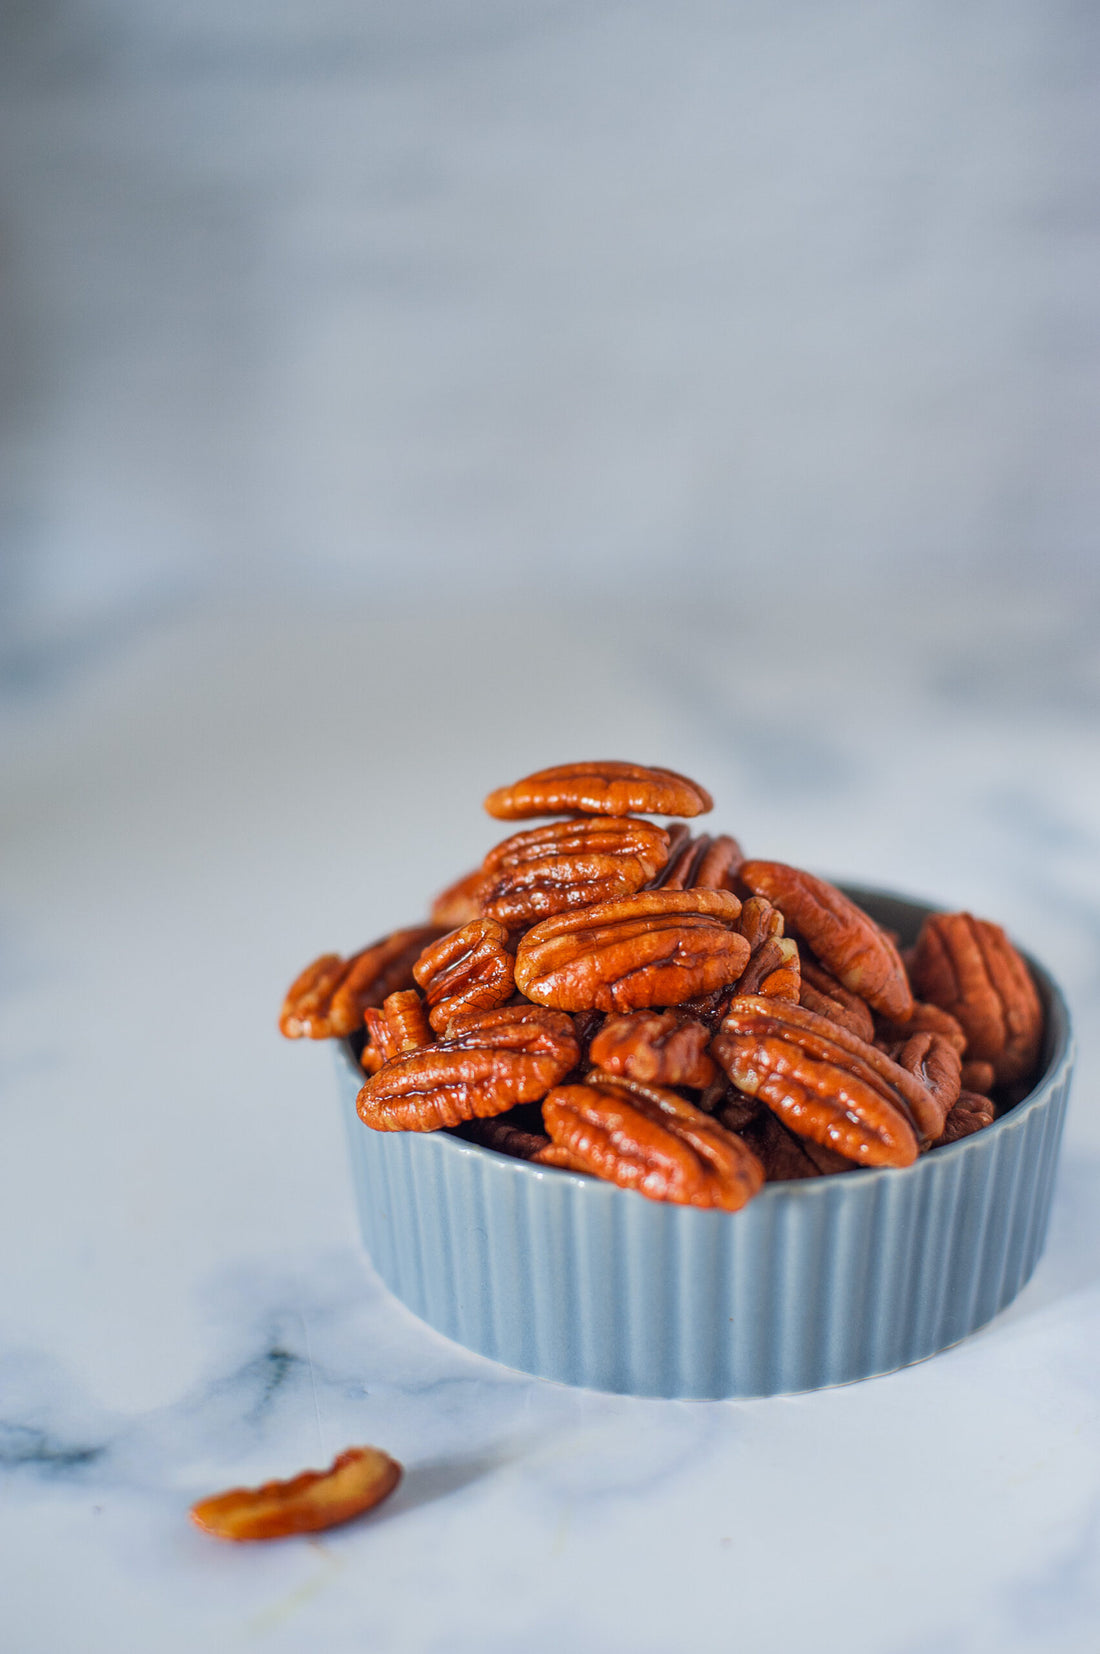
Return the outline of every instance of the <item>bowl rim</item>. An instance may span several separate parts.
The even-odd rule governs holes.
[[[748,1204],[750,1209],[762,1201],[826,1199],[836,1187],[852,1188],[854,1178],[863,1189],[887,1179],[920,1177],[926,1167],[990,1148],[995,1139],[1020,1127],[1044,1103],[1074,1060],[1075,1040],[1068,1004],[1058,982],[1030,952],[1018,948],[1039,990],[1045,1010],[1044,1050],[1046,1057],[1040,1076],[1030,1092],[987,1127],[933,1151],[923,1153],[908,1167],[856,1167],[844,1174],[768,1182]],[[602,1178],[534,1163],[461,1138],[445,1128],[426,1132],[377,1133],[435,1141],[440,1152],[483,1165],[491,1175],[527,1177],[560,1185],[562,1178],[587,1201],[632,1197],[643,1199],[647,1206],[694,1214],[694,1218],[736,1220],[742,1213],[654,1200]],[[888,889],[834,881],[843,892],[857,901],[863,897],[920,911],[921,919],[931,913],[953,911]],[[339,1060],[362,1082],[363,1072],[347,1039],[338,1041]]]

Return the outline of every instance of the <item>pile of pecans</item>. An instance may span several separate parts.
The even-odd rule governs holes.
[[[833,884],[784,863],[746,858],[734,838],[693,836],[684,822],[713,808],[704,788],[669,769],[594,761],[548,768],[489,795],[484,806],[496,819],[558,818],[508,837],[435,901],[429,923],[398,931],[347,959],[327,954],[306,968],[289,990],[279,1022],[287,1037],[352,1039],[367,1077],[356,1102],[361,1119],[376,1130],[452,1130],[504,1154],[599,1177],[659,1200],[737,1211],[767,1182],[912,1163],[918,1155],[977,1131],[1026,1093],[1039,1059],[1044,1015],[1030,972],[999,926],[964,913],[931,915],[905,958],[890,935]],[[668,827],[639,818],[675,818]]]

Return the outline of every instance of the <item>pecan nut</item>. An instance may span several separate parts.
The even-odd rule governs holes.
[[[767,1182],[791,1181],[850,1171],[854,1169],[851,1161],[806,1137],[795,1135],[769,1108],[762,1108],[740,1128],[740,1134],[763,1165]]]
[[[744,901],[738,927],[751,945],[750,959],[733,990],[736,995],[757,994],[798,1002],[801,989],[801,960],[797,942],[785,936],[783,915],[765,898],[753,895]]]
[[[432,1042],[433,1036],[421,997],[414,988],[389,995],[381,1008],[368,1007],[363,1014],[369,1042],[363,1049],[361,1064],[369,1072],[376,1072],[385,1062],[406,1051],[418,1049]]]
[[[875,1010],[902,1023],[911,1013],[913,998],[903,964],[894,943],[879,926],[836,887],[814,875],[779,862],[752,860],[743,863],[738,875],[754,893],[769,898],[830,973],[845,987],[867,1001]]]
[[[495,790],[487,796],[483,806],[490,815],[500,819],[579,813],[608,815],[651,814],[691,818],[713,808],[712,796],[697,783],[671,770],[616,761],[596,761],[565,764],[536,772],[509,786]]]
[[[580,1051],[571,1020],[561,1013],[535,1006],[511,1006],[489,1011],[467,1013],[454,1019],[447,1037],[426,1048],[398,1055],[367,1080],[357,1096],[357,1110],[364,1123],[380,1130],[433,1130],[500,1114],[520,1103],[537,1102],[575,1067]]]
[[[862,1165],[909,1165],[918,1154],[917,1129],[930,1138],[942,1129],[942,1113],[925,1086],[883,1054],[839,1026],[787,1002],[750,996],[734,999],[710,1050],[737,1088],[763,1100],[791,1130]],[[922,1123],[913,1129],[914,1099],[918,1099]]]
[[[324,1530],[347,1521],[373,1508],[395,1490],[403,1472],[400,1464],[379,1449],[365,1446],[352,1448],[339,1455],[327,1471],[307,1471],[288,1481],[273,1481],[256,1488],[238,1488],[196,1503],[189,1514],[196,1525],[218,1538],[236,1541],[264,1540]]]
[[[662,1086],[684,1086],[703,1090],[715,1080],[718,1070],[706,1050],[711,1037],[711,1030],[703,1022],[671,1012],[639,1011],[609,1018],[591,1043],[590,1058],[593,1065],[607,1072]]]
[[[658,888],[683,890],[699,888],[730,889],[735,875],[744,859],[741,847],[735,839],[727,835],[713,837],[702,835],[694,840],[686,836],[677,847],[675,857],[671,855],[667,869],[654,883]]]
[[[875,1038],[875,1022],[869,1007],[865,1001],[847,989],[832,975],[803,953],[801,960],[801,980],[798,1001],[803,1007],[843,1026],[868,1043],[873,1043]]]
[[[445,931],[460,927],[480,917],[482,912],[481,897],[483,874],[480,865],[450,885],[435,898],[430,911],[431,923]]]
[[[989,1097],[962,1089],[957,1100],[945,1120],[942,1135],[932,1144],[933,1148],[944,1146],[970,1135],[992,1124],[994,1117],[994,1106]]]
[[[701,1207],[737,1211],[763,1186],[762,1165],[740,1139],[672,1091],[595,1071],[585,1083],[557,1087],[545,1100],[542,1115],[553,1143],[583,1168],[604,1179],[653,1199]]]
[[[1027,966],[1001,927],[965,913],[931,915],[924,923],[910,962],[915,991],[956,1018],[967,1036],[967,1058],[992,1063],[997,1084],[1010,1085],[1028,1076],[1037,1063],[1042,1032],[1042,1006]]]
[[[634,894],[650,881],[667,860],[669,834],[653,823],[632,818],[586,817],[558,821],[514,835],[490,851],[482,865],[482,912],[511,929],[524,928],[539,919],[601,901]]]
[[[736,928],[741,903],[732,893],[716,891],[667,892],[658,890],[595,905],[576,914],[560,914],[539,923],[520,940],[515,963],[515,986],[532,1001],[564,1010],[594,1009],[623,1012],[657,1005],[666,1007],[731,984],[742,973],[751,949]]]
[[[380,1005],[390,993],[413,986],[411,968],[426,944],[441,934],[437,926],[418,926],[397,931],[346,959],[334,954],[323,955],[303,971],[288,990],[279,1019],[280,1030],[287,1038],[346,1038],[362,1026],[365,1008]]]
[[[960,1057],[956,1047],[945,1035],[925,1029],[914,1033],[889,1054],[897,1064],[918,1079],[934,1097],[945,1120],[958,1098],[962,1086]]]
[[[513,959],[507,947],[507,933],[498,922],[490,918],[478,918],[427,946],[412,967],[414,977],[424,992],[429,1007],[428,1018],[436,1033],[443,1033],[455,1015],[472,1010],[490,1010],[504,1004],[514,992]]]

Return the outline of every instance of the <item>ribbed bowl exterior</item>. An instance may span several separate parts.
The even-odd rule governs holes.
[[[469,1349],[534,1375],[606,1391],[681,1398],[755,1397],[808,1390],[892,1371],[951,1345],[992,1319],[1025,1285],[1043,1249],[1072,1065],[1069,1019],[1062,996],[1044,972],[1032,966],[1049,1011],[1045,1076],[1028,1098],[987,1130],[920,1158],[913,1166],[769,1185],[739,1214],[660,1204],[607,1183],[501,1156],[446,1133],[377,1133],[359,1122],[354,1103],[363,1075],[342,1048],[341,1079],[354,1186],[363,1238],[379,1275],[396,1296],[428,1324]],[[875,893],[853,892],[881,921],[909,933],[929,909]]]

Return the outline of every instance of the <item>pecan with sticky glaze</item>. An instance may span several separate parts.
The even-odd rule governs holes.
[[[637,892],[663,867],[668,855],[669,835],[656,824],[638,819],[595,816],[557,821],[513,835],[488,853],[482,867],[481,905],[483,913],[512,929],[525,928],[541,918]]]
[[[363,1047],[361,1066],[369,1072],[374,1073],[387,1061],[405,1051],[418,1049],[432,1042],[433,1037],[422,998],[414,988],[389,995],[381,1008],[368,1007],[363,1014],[369,1043]]]
[[[886,1049],[906,1039],[914,1033],[924,1031],[940,1034],[952,1044],[961,1057],[965,1055],[967,1044],[966,1035],[958,1021],[948,1013],[937,1006],[923,1001],[915,1001],[912,1014],[905,1023],[893,1023],[888,1019],[880,1017],[874,1019],[875,1034],[873,1042]]]
[[[413,975],[423,991],[429,1007],[428,1015],[432,1028],[442,1034],[456,1015],[469,1010],[489,1010],[504,1004],[513,993],[513,961],[505,928],[492,918],[479,918],[437,940],[425,949],[412,967]]]
[[[888,1053],[898,1065],[919,1080],[933,1094],[945,1120],[957,1100],[961,1089],[961,1064],[959,1054],[953,1043],[942,1034],[925,1029],[914,1033]]]
[[[763,1186],[763,1170],[758,1160],[741,1140],[673,1091],[595,1070],[583,1084],[558,1086],[543,1103],[543,1118],[554,1145],[565,1152],[567,1163],[653,1199],[701,1207],[737,1211]]]
[[[756,894],[764,896],[783,912],[788,925],[844,987],[868,1002],[872,1008],[896,1020],[904,1022],[912,1011],[913,997],[901,958],[893,941],[866,913],[834,886],[812,874],[779,862],[748,860],[739,868],[739,878]]]
[[[967,1059],[992,1063],[996,1083],[1008,1086],[1029,1076],[1038,1060],[1042,1031],[1042,1006],[1027,966],[1001,927],[965,913],[929,915],[922,928],[911,961],[912,984],[921,997],[949,1012],[960,1023],[967,1037]]]
[[[495,790],[483,801],[487,813],[499,819],[579,813],[622,817],[631,814],[694,817],[714,807],[710,793],[693,781],[671,770],[616,761],[594,761],[565,764],[536,772],[507,787]]]
[[[421,926],[399,930],[346,959],[334,954],[324,955],[305,969],[288,990],[279,1019],[280,1030],[287,1038],[346,1038],[362,1026],[364,1010],[369,1006],[380,1006],[389,993],[412,986],[412,966],[426,944],[441,935],[437,926]]]
[[[269,1482],[257,1488],[237,1488],[194,1504],[190,1518],[199,1527],[217,1538],[235,1541],[265,1540],[325,1530],[354,1518],[377,1505],[395,1489],[403,1474],[401,1465],[379,1449],[367,1446],[348,1449],[325,1471],[306,1471],[290,1480]]]
[[[532,1001],[567,1011],[593,1009],[618,1012],[676,1004],[693,996],[709,993],[738,979],[750,955],[749,944],[736,929],[741,903],[731,892],[698,890],[686,892],[646,891],[631,897],[594,905],[578,913],[557,915],[536,925],[520,940],[515,961],[515,986]]]
[[[481,896],[483,881],[483,873],[480,865],[450,885],[434,899],[430,912],[431,923],[447,931],[458,928],[480,917],[482,913]]]
[[[851,1161],[806,1137],[799,1136],[789,1130],[771,1110],[764,1107],[740,1127],[740,1134],[763,1165],[767,1182],[791,1181],[851,1171],[854,1167]]]
[[[710,1050],[735,1086],[766,1103],[791,1130],[861,1165],[909,1165],[918,1156],[918,1134],[929,1139],[942,1129],[943,1114],[928,1088],[884,1055],[839,1026],[790,1003],[756,996],[734,999]]]
[[[609,1073],[625,1075],[643,1082],[666,1086],[685,1086],[702,1090],[714,1081],[718,1072],[712,1059],[705,1053],[712,1033],[703,1023],[675,1012],[639,1011],[608,1018],[590,1045],[590,1059],[593,1065]]]
[[[870,1008],[864,1000],[844,987],[837,979],[819,965],[803,950],[801,956],[801,977],[798,1001],[803,1007],[843,1026],[868,1043],[875,1042],[875,1023]]]
[[[944,1146],[970,1135],[992,1124],[994,1117],[994,1106],[988,1097],[963,1089],[947,1117],[941,1135],[933,1144],[933,1148]]]
[[[447,1037],[425,1048],[397,1056],[367,1080],[357,1096],[359,1118],[376,1129],[429,1131],[503,1113],[519,1103],[538,1102],[575,1067],[580,1052],[571,1019],[561,1013],[528,1004],[460,1015],[453,1020]]]
[[[735,839],[727,835],[712,836],[703,835],[694,839],[687,837],[677,846],[674,858],[671,853],[668,868],[654,882],[655,887],[680,890],[703,888],[716,889],[731,889],[734,876],[744,858],[741,848]]]

